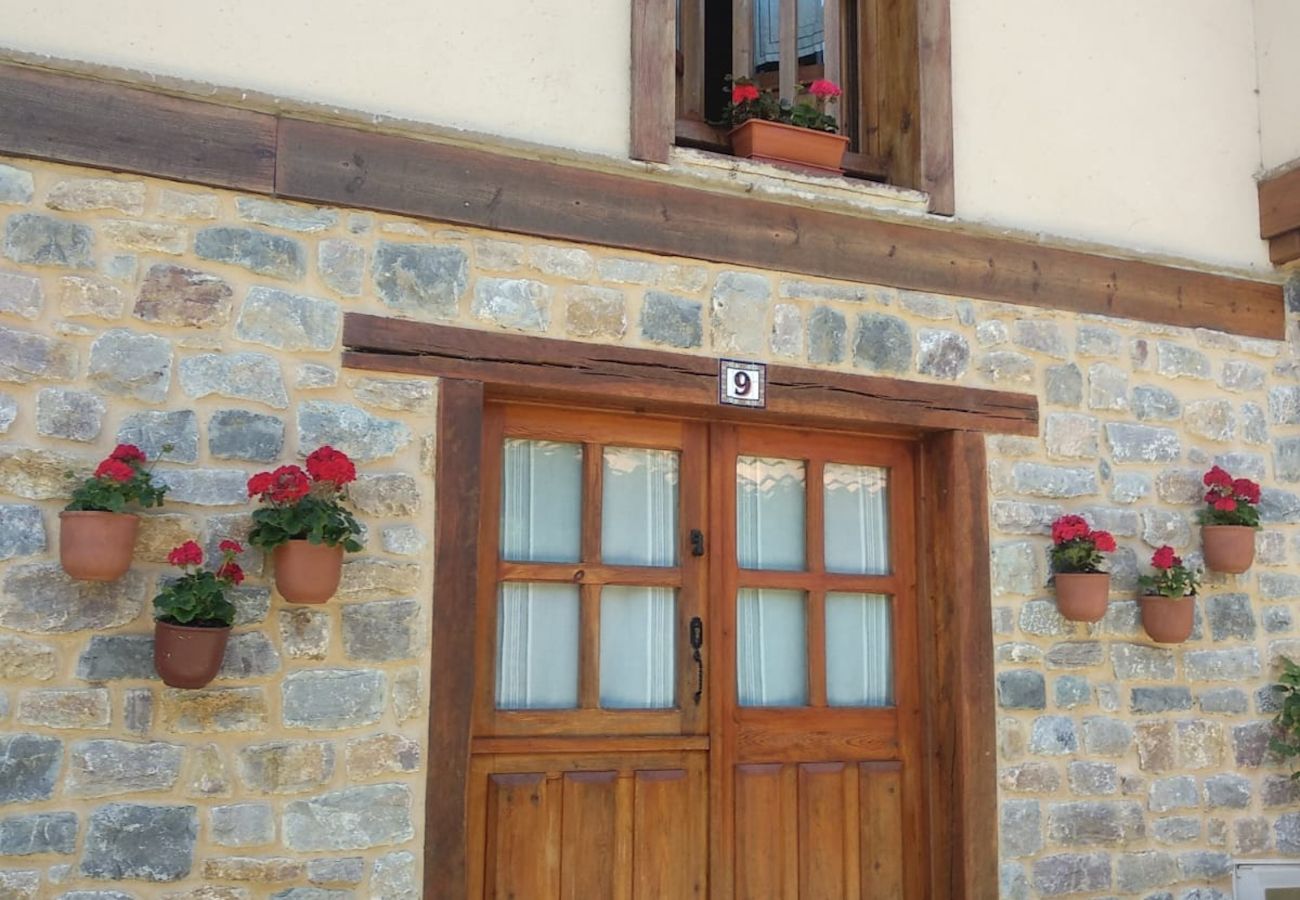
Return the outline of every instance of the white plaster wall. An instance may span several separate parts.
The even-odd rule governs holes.
[[[218,0],[206,3],[165,0],[0,0],[0,46],[63,58],[119,66],[459,128],[521,138],[555,146],[620,156],[627,153],[630,51],[630,3],[625,0],[385,0]]]
[[[1255,25],[1258,54],[1262,159],[1264,169],[1268,170],[1300,158],[1300,3],[1295,0],[1255,0]]]
[[[1254,30],[1250,0],[952,0],[954,135],[958,215],[962,217],[1218,263],[1268,268],[1265,244],[1259,240],[1255,175],[1260,165]],[[1295,47],[1300,31],[1276,38]],[[1298,6],[1296,0],[1272,0]]]

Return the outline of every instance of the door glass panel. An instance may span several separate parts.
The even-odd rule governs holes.
[[[544,709],[573,708],[578,705],[579,588],[575,585],[536,583],[506,583],[501,585],[498,610],[496,704],[499,709]]]
[[[502,492],[501,551],[502,559],[539,562],[574,562],[580,559],[582,482],[582,444],[514,439],[504,441]]]
[[[851,706],[880,707],[893,705],[893,673],[890,598],[884,595],[857,593],[827,593],[825,603],[826,631],[827,699],[829,706]]]
[[[804,461],[740,456],[737,460],[737,549],[739,566],[751,569],[800,570],[805,569],[805,497],[806,469]]]
[[[765,589],[740,589],[737,600],[738,699],[741,706],[801,706],[808,702],[805,594],[800,591]]]
[[[677,564],[677,528],[679,457],[676,451],[618,447],[605,447],[603,454],[602,562],[615,565],[672,566]]]
[[[612,709],[644,709],[673,707],[675,700],[674,642],[676,613],[675,591],[669,588],[606,586],[601,591],[600,611],[600,706]]]
[[[887,505],[888,470],[883,468],[832,463],[827,462],[824,467],[825,566],[828,572],[852,574],[889,574],[890,562]]]

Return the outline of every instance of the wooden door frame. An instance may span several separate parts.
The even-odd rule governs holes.
[[[431,614],[433,660],[438,664],[430,689],[429,773],[425,802],[424,896],[430,900],[466,900],[468,778],[474,669],[473,635],[478,575],[478,512],[484,476],[479,467],[485,402],[489,399],[545,399],[566,404],[768,424],[796,424],[854,432],[907,434],[918,443],[917,502],[919,633],[925,692],[923,759],[929,844],[928,896],[937,900],[993,900],[998,890],[996,839],[988,824],[996,820],[995,725],[985,432],[1036,434],[1036,397],[789,367],[770,366],[767,410],[717,406],[717,361],[703,357],[507,335],[351,314],[345,325],[345,366],[365,370],[410,373],[440,377],[436,435],[434,584]],[[947,540],[926,541],[927,534],[948,534]]]

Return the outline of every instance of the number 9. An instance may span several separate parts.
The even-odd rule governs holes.
[[[745,371],[736,371],[733,375],[733,384],[736,394],[741,397],[748,396],[752,387],[752,379],[749,373]]]

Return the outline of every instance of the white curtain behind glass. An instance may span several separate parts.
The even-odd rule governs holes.
[[[676,564],[679,457],[676,451],[613,447],[605,447],[603,455],[602,562],[614,565],[671,566]]]
[[[737,600],[737,678],[738,698],[741,706],[804,706],[808,701],[806,620],[805,595],[799,591],[767,589],[740,589]]]
[[[780,0],[754,0],[754,66],[780,62]],[[798,0],[798,23],[797,56],[804,57],[821,51],[824,43],[824,0]]]
[[[886,596],[856,593],[828,593],[825,607],[826,629],[827,699],[830,706],[857,706],[876,707],[893,705],[893,678],[890,599]]]
[[[888,574],[890,570],[887,501],[888,469],[828,462],[824,467],[824,510],[825,562],[827,571],[848,574]]]
[[[582,446],[578,444],[509,439],[504,444],[502,483],[501,555],[506,560],[547,562],[575,562],[580,558],[581,524]]]
[[[805,566],[805,495],[806,471],[804,461],[740,456],[737,460],[737,498],[736,521],[738,562],[741,568],[787,570],[802,570]]]

